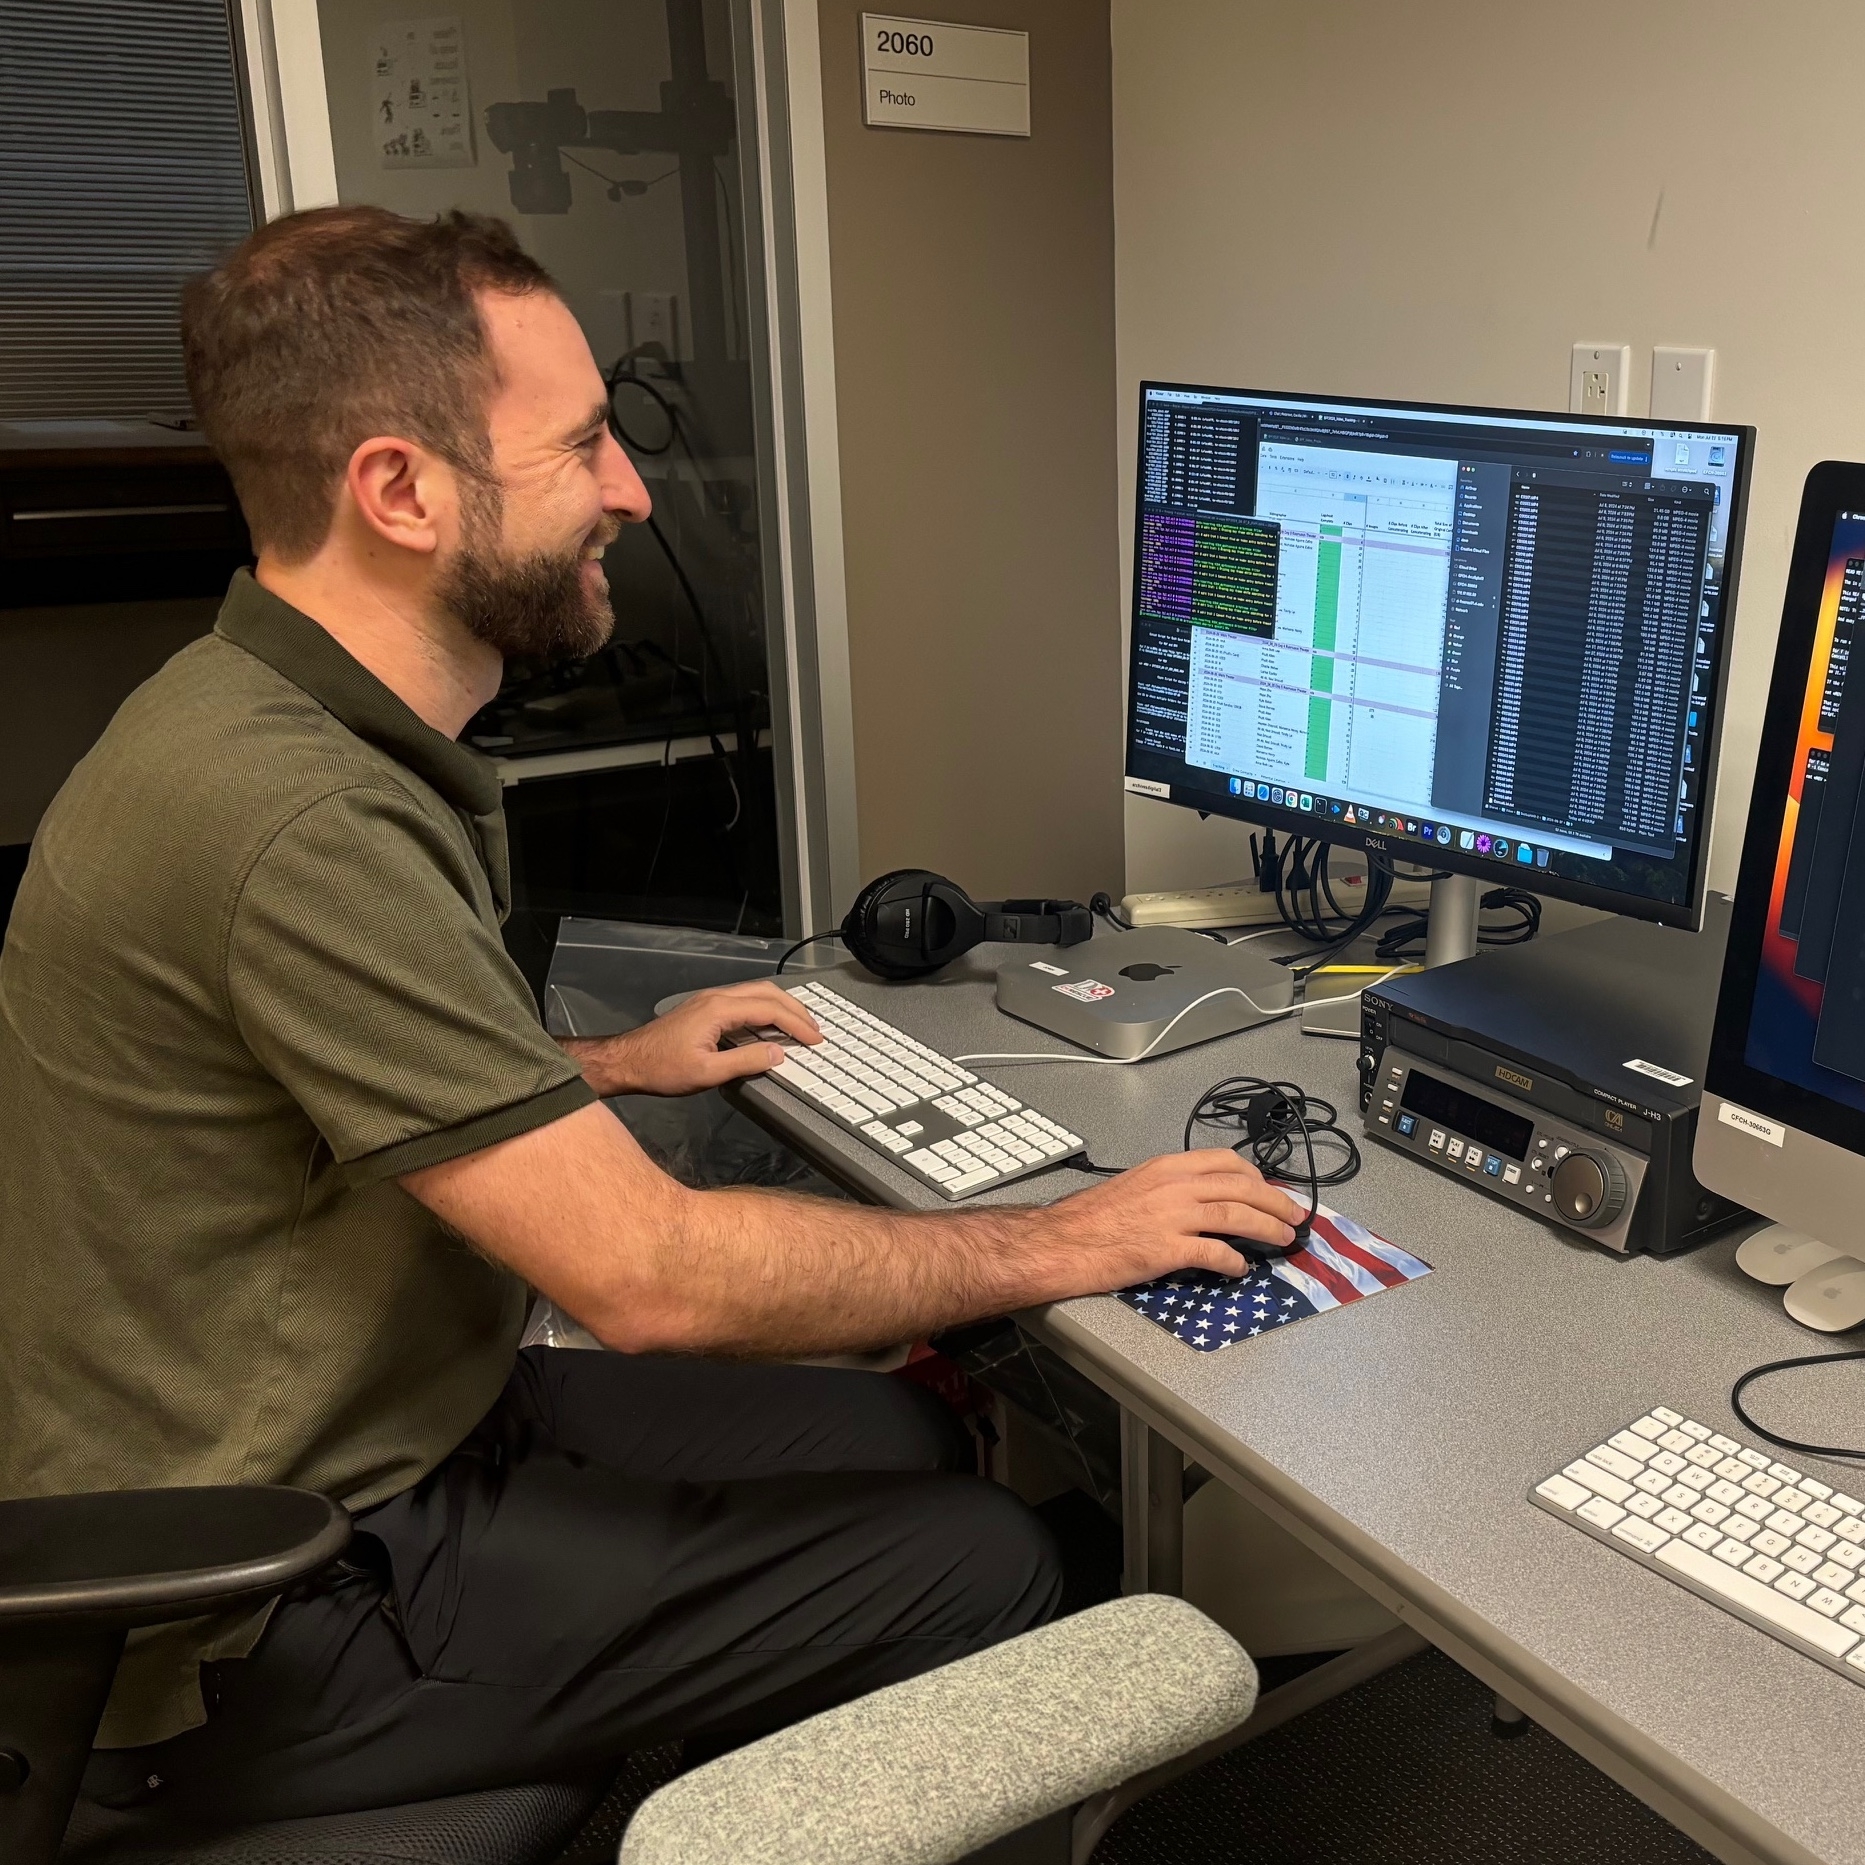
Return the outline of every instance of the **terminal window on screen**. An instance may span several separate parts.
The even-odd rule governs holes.
[[[1172,392],[1147,397],[1143,421],[1135,617],[1134,751],[1161,753],[1195,784],[1206,774],[1461,825],[1464,836],[1492,826],[1573,855],[1608,861],[1618,849],[1669,862],[1686,842],[1707,709],[1736,436],[1514,424],[1321,404],[1283,405]]]

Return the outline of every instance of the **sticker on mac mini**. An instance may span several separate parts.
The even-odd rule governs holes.
[[[1055,985],[1050,988],[1057,993],[1081,1002],[1094,1002],[1116,995],[1114,987],[1092,979],[1081,979],[1072,982]]]

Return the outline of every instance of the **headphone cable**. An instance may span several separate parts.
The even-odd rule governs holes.
[[[830,939],[841,938],[841,929],[838,927],[809,935],[792,944],[782,955],[777,962],[773,976],[781,976],[790,959],[811,944]]]

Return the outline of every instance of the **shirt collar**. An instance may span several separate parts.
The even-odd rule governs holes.
[[[257,583],[246,569],[235,572],[216,625],[216,633],[268,664],[315,700],[358,737],[382,750],[423,779],[451,804],[481,818],[497,813],[501,806],[501,785],[492,760],[436,731],[341,646],[324,627]]]

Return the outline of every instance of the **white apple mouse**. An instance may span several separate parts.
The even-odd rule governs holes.
[[[1789,1315],[1804,1325],[1828,1333],[1844,1332],[1865,1323],[1865,1262],[1841,1255],[1798,1279],[1785,1293],[1784,1304]]]
[[[1773,1224],[1762,1227],[1740,1245],[1735,1256],[1736,1266],[1751,1278],[1769,1285],[1789,1285],[1826,1263],[1845,1255],[1845,1251],[1783,1225]]]

